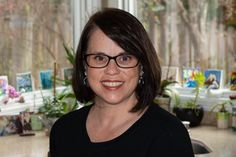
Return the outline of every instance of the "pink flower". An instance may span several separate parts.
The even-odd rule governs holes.
[[[16,91],[16,90],[13,86],[9,85],[8,85],[7,89],[7,93],[10,99],[11,98],[16,98],[20,96],[20,93]]]

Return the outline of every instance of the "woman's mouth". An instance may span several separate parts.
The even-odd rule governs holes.
[[[116,89],[120,87],[124,82],[120,81],[103,81],[101,82],[104,87],[109,88]]]

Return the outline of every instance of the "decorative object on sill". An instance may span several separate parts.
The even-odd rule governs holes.
[[[22,92],[20,93],[29,92],[33,91],[34,86],[33,85],[33,80],[31,72],[27,72],[23,73],[17,73],[16,76],[16,85],[17,91]]]
[[[21,96],[21,93],[17,92],[15,88],[13,86],[9,85],[8,85],[5,90],[5,94],[1,96],[1,102],[4,104],[6,104],[10,102],[10,101],[19,102],[20,102],[20,99],[23,99],[24,100],[23,96]]]
[[[194,88],[197,86],[195,80],[195,78],[196,74],[200,72],[200,69],[198,68],[194,68],[184,67],[182,71],[183,75],[183,87]]]
[[[222,87],[223,81],[222,76],[223,78],[223,70],[213,69],[207,69],[209,70],[205,70],[204,73],[206,79],[205,83],[204,83],[207,89],[218,89]]]
[[[52,77],[53,79],[53,74],[52,70],[43,70],[39,72],[40,80],[41,88],[44,89],[51,89],[53,88],[53,84]]]
[[[231,108],[233,104],[229,99],[229,101],[225,101],[221,103],[217,104],[212,107],[211,111],[215,111],[217,108],[217,126],[218,128],[225,129],[229,127],[230,115],[229,111],[226,109],[226,105],[229,105]]]
[[[168,80],[175,81],[179,82],[179,67],[173,66],[167,65],[169,66],[161,66],[162,76],[161,75],[161,80]]]
[[[184,103],[179,103],[174,105],[173,111],[176,115],[181,121],[189,121],[190,123],[190,127],[192,127],[200,125],[201,122],[204,115],[204,111],[202,107],[198,104],[198,100],[201,88],[204,87],[205,77],[203,73],[201,72],[199,72],[195,74],[194,79],[195,85],[196,83],[194,90],[195,96],[194,100],[191,100]]]
[[[232,72],[231,74],[230,83],[230,89],[232,90],[236,90],[236,72]]]
[[[24,103],[25,101],[24,97],[22,96],[20,96],[18,102],[20,103]]]
[[[0,97],[6,94],[6,92],[8,84],[8,77],[6,76],[0,76]]]

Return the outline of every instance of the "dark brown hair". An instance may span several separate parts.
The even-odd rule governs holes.
[[[89,86],[84,85],[85,71],[85,66],[83,58],[88,48],[89,39],[92,33],[98,28],[102,30],[104,34],[105,34],[127,52],[135,56],[139,59],[140,63],[143,67],[144,72],[143,77],[144,84],[138,84],[136,91],[136,95],[138,99],[138,103],[136,105],[132,110],[134,112],[143,109],[147,106],[150,105],[157,94],[158,89],[159,91],[160,83],[161,71],[159,61],[155,50],[149,38],[147,33],[142,25],[138,20],[138,19],[131,14],[123,10],[112,8],[107,8],[93,14],[85,26],[82,32],[77,50],[72,81],[72,86],[77,99],[79,101],[83,103],[94,99],[95,95]]]

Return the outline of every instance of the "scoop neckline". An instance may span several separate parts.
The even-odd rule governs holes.
[[[87,131],[86,124],[87,118],[90,110],[93,105],[91,105],[88,109],[86,115],[84,119],[83,125],[83,129],[85,134],[85,136],[89,144],[93,146],[102,146],[118,142],[120,141],[131,134],[135,132],[135,129],[136,131],[138,127],[140,127],[148,116],[148,113],[152,110],[150,109],[152,105],[148,106],[148,108],[142,116],[133,124],[124,132],[118,136],[110,140],[98,142],[95,142],[91,141],[90,137],[89,136]]]

